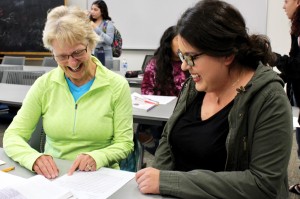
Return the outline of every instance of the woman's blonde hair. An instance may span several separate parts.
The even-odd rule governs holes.
[[[54,8],[49,12],[47,16],[47,20],[43,32],[43,39],[44,47],[52,51],[52,41],[57,40],[60,45],[69,45],[71,46],[79,43],[88,44],[90,49],[94,49],[96,45],[100,39],[91,26],[90,21],[88,17],[86,12],[77,7],[57,6],[59,7]]]

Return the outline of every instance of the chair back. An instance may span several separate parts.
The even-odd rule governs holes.
[[[145,56],[142,66],[142,72],[144,73],[146,67],[148,63],[153,57],[155,55],[145,55]]]
[[[30,140],[28,142],[30,146],[39,152],[42,153],[44,152],[44,150],[46,139],[46,135],[43,129],[42,122],[42,118],[40,118],[38,123],[34,131],[31,136]]]
[[[23,70],[23,65],[2,65],[1,63],[0,68],[0,82],[2,82],[3,75],[3,71],[8,70]]]
[[[126,159],[122,160],[120,163],[120,169],[123,170],[127,171],[136,172],[141,169],[142,169],[143,166],[144,150],[135,133],[134,134],[133,140],[134,144],[134,151],[129,154]]]
[[[44,66],[57,67],[58,65],[54,58],[52,57],[44,57],[43,59],[42,66]]]
[[[5,70],[4,72],[3,70],[3,75],[1,83],[13,84],[28,85],[32,85],[38,77],[42,76],[45,72],[46,71],[32,71],[14,70]]]
[[[2,62],[2,64],[17,65],[25,65],[25,57],[23,56],[4,56]]]

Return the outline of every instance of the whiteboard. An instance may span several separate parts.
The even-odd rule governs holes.
[[[149,50],[155,49],[159,46],[159,41],[164,31],[171,25],[175,25],[182,14],[186,9],[194,5],[199,0],[105,0],[108,7],[110,17],[111,17],[116,27],[121,33],[123,40],[123,49],[138,49]],[[255,33],[266,34],[267,22],[267,14],[268,0],[224,0],[227,2],[232,4],[239,9],[244,17],[250,33]],[[91,5],[94,0],[87,0],[87,9],[91,9]]]

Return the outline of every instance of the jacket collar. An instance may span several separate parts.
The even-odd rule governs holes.
[[[101,63],[96,57],[92,56],[91,57],[91,61],[95,63],[96,65],[95,81],[94,82],[91,88],[91,90],[102,87],[108,86],[111,78],[112,78],[111,75],[108,74],[112,72],[108,70],[108,69],[101,64]],[[57,68],[51,71],[53,74],[51,77],[51,81],[53,81],[63,86],[68,87],[67,83],[65,79],[65,75],[63,70],[58,66]]]

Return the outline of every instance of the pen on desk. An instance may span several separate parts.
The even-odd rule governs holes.
[[[158,103],[153,101],[151,101],[147,99],[145,99],[144,102],[150,104],[158,105]]]
[[[152,103],[159,104],[159,101],[155,101],[155,100],[149,98],[145,98],[145,101],[150,101]]]
[[[7,172],[11,171],[15,169],[15,167],[10,167],[3,169],[0,171]]]
[[[148,112],[157,106],[159,104],[156,104],[146,110]]]

